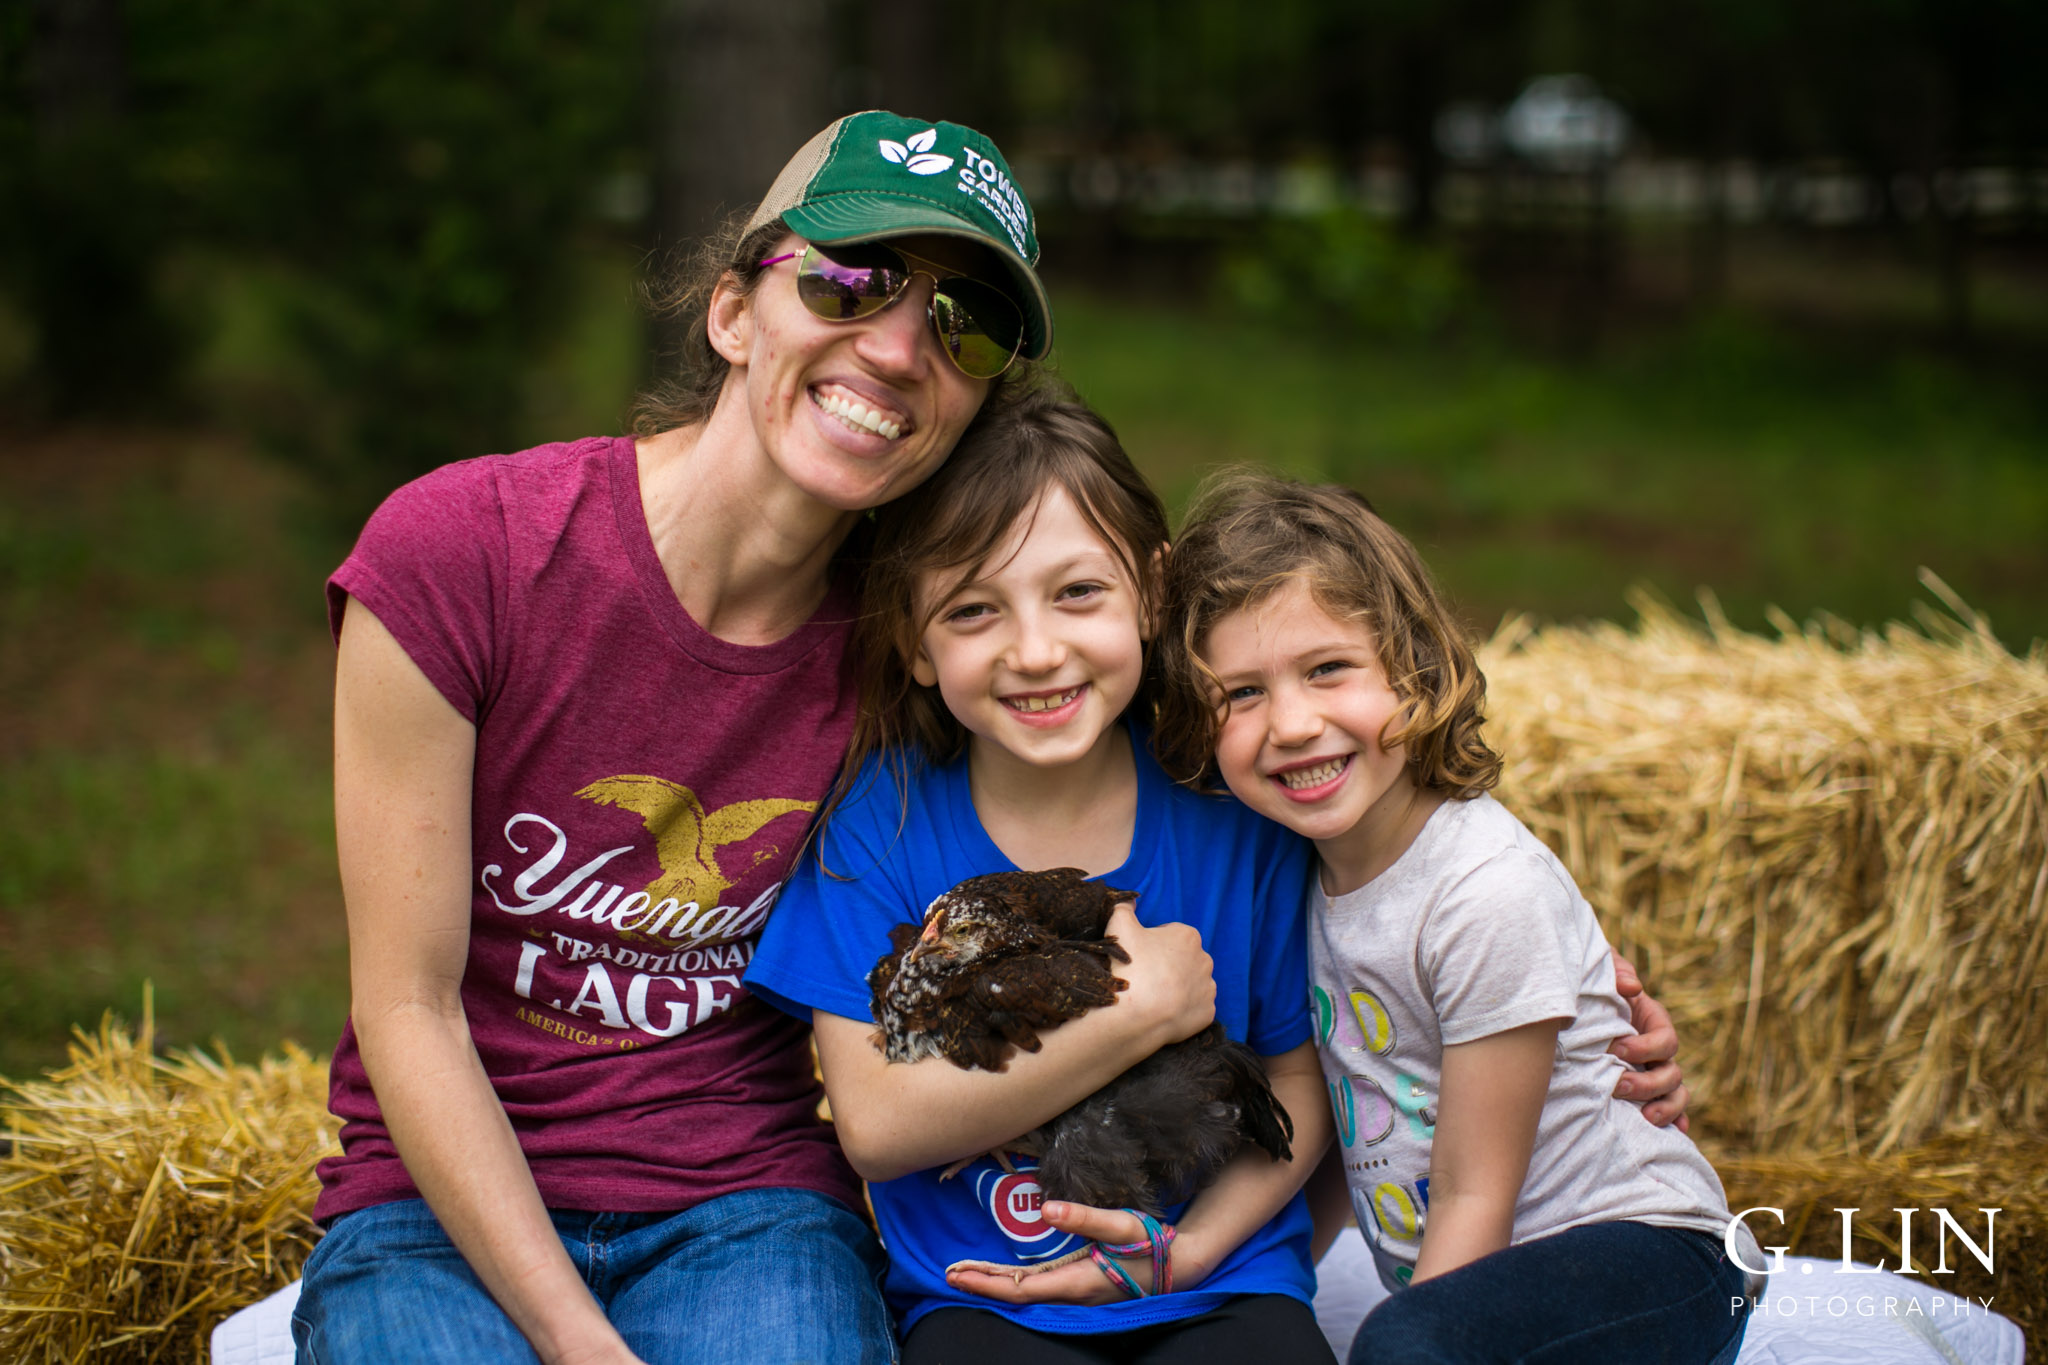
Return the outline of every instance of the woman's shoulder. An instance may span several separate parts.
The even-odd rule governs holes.
[[[452,461],[420,475],[391,491],[370,518],[369,530],[419,526],[436,531],[444,530],[450,522],[484,515],[502,519],[515,515],[505,504],[528,501],[537,496],[557,496],[594,477],[609,477],[609,464],[622,438],[596,437],[568,442],[550,443],[511,453],[488,454]]]

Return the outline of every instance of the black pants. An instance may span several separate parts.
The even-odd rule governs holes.
[[[1336,1365],[1334,1356],[1308,1305],[1282,1295],[1237,1296],[1215,1311],[1167,1323],[1100,1335],[1073,1335],[1036,1332],[990,1311],[954,1308],[938,1309],[919,1320],[904,1343],[903,1365],[1210,1365],[1240,1365],[1251,1360],[1266,1365]]]

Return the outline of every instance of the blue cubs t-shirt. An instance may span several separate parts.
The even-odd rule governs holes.
[[[964,758],[946,765],[913,765],[905,792],[891,764],[871,759],[820,833],[816,856],[806,856],[782,891],[745,979],[754,994],[803,1018],[814,1008],[863,1022],[872,1018],[866,978],[898,923],[920,920],[931,901],[968,877],[1014,868],[977,819]],[[1309,845],[1226,797],[1192,792],[1172,783],[1149,756],[1143,733],[1133,733],[1139,798],[1132,847],[1125,863],[1099,880],[1137,893],[1136,914],[1148,926],[1179,920],[1197,927],[1216,967],[1217,1017],[1231,1036],[1272,1057],[1311,1038],[1303,915],[1313,861]],[[953,1306],[992,1310],[1036,1331],[1090,1334],[1121,1331],[1211,1311],[1234,1295],[1278,1293],[1306,1302],[1313,1296],[1309,1214],[1299,1194],[1193,1291],[1099,1306],[1005,1304],[947,1286],[944,1269],[963,1258],[1024,1265],[1063,1255],[1085,1244],[1039,1219],[1040,1190],[1025,1161],[1014,1176],[984,1157],[942,1183],[935,1169],[868,1186],[889,1260],[888,1295],[904,1331],[934,1308]]]

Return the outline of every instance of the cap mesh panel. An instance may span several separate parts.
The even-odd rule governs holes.
[[[777,218],[801,201],[806,188],[828,159],[841,128],[848,119],[841,117],[804,144],[779,173],[746,228],[749,234]]]

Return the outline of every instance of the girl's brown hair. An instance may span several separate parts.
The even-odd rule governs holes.
[[[1231,612],[1255,606],[1295,579],[1304,581],[1318,606],[1331,617],[1358,623],[1373,632],[1384,676],[1401,703],[1381,740],[1389,749],[1404,745],[1420,785],[1462,800],[1474,798],[1498,782],[1502,760],[1481,738],[1485,681],[1465,636],[1413,545],[1376,514],[1364,496],[1337,486],[1313,486],[1252,470],[1227,470],[1204,481],[1166,566],[1166,613],[1158,653],[1163,677],[1155,749],[1167,771],[1186,783],[1214,783],[1214,747],[1220,726],[1216,681],[1198,652],[1211,630]]]
[[[1163,505],[1128,457],[1109,424],[1059,382],[1039,372],[991,396],[941,468],[919,488],[876,510],[854,641],[860,708],[841,788],[872,754],[888,754],[900,777],[917,761],[949,763],[966,748],[967,732],[946,708],[936,689],[919,686],[910,672],[922,635],[943,602],[987,563],[1020,519],[1034,515],[1040,496],[1054,483],[1065,488],[1089,525],[1115,552],[1135,587],[1145,619],[1157,621],[1161,598],[1156,553],[1167,543],[1168,525]],[[1133,708],[1148,711],[1157,686],[1149,669]],[[918,592],[930,575],[944,575],[940,592]]]

